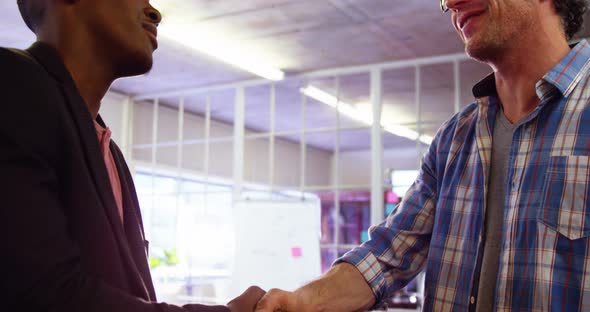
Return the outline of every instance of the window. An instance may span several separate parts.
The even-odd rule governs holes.
[[[161,175],[153,175],[145,171],[139,171],[135,176],[137,190],[142,212],[147,239],[150,241],[150,264],[156,289],[161,299],[178,303],[195,301],[215,303],[226,299],[226,294],[231,275],[231,268],[234,255],[234,230],[232,216],[232,189],[230,185],[222,185]]]
[[[400,197],[406,196],[405,194],[415,181],[419,174],[419,170],[392,170],[391,173],[391,177],[392,189],[395,194]]]
[[[325,272],[336,259],[368,239],[368,229],[371,224],[371,190],[384,192],[386,212],[391,212],[417,177],[418,170],[396,170],[391,173],[391,183],[372,184],[375,173],[371,167],[371,161],[376,158],[371,149],[373,130],[371,99],[377,89],[373,83],[382,80],[383,96],[383,160],[380,167],[416,169],[418,156],[425,146],[412,139],[414,131],[420,140],[431,131],[422,120],[415,120],[411,111],[398,109],[402,103],[418,99],[419,89],[413,87],[404,70],[392,76],[391,70],[383,73],[383,77],[363,72],[334,77],[314,76],[271,83],[230,85],[207,91],[194,90],[182,95],[135,103],[130,153],[138,165],[136,179],[147,235],[150,240],[156,286],[161,297],[173,303],[198,302],[223,303],[230,299],[228,291],[235,248],[234,239],[232,204],[241,199],[271,200],[307,197],[321,199],[321,267]],[[400,128],[410,140],[399,136]],[[411,73],[419,71],[417,67],[408,69]]]

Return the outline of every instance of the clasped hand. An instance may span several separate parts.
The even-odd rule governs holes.
[[[317,310],[306,304],[293,292],[284,291],[279,289],[271,289],[268,293],[256,286],[252,286],[246,290],[243,294],[228,303],[228,307],[231,312],[305,312],[315,312]]]

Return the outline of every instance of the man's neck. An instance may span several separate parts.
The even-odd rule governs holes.
[[[66,66],[70,72],[81,96],[85,102],[93,119],[96,119],[100,108],[102,98],[104,97],[110,86],[113,81],[113,78],[101,68],[96,68],[97,64],[86,58],[69,58],[65,57],[64,60]]]
[[[502,59],[495,62],[491,65],[495,72],[496,87],[507,118],[513,123],[517,122],[523,118],[537,107],[540,101],[536,93],[536,83],[549,71],[554,67],[566,56],[570,49],[565,39],[563,40],[548,40],[525,44],[522,44],[503,55]]]
[[[115,78],[112,70],[108,63],[101,59],[101,55],[93,52],[98,50],[94,49],[86,42],[62,42],[51,40],[47,40],[39,39],[48,43],[57,49],[63,60],[65,65],[71,76],[93,119],[96,119],[99,111],[102,99],[108,90]]]

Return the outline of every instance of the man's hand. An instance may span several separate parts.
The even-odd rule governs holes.
[[[264,296],[266,292],[260,288],[256,286],[251,286],[243,293],[239,296],[230,301],[227,305],[231,312],[250,312],[254,311],[259,300]]]
[[[345,263],[334,265],[328,272],[318,279],[292,292],[275,289],[270,290],[260,301],[257,306],[255,312],[333,312],[366,311],[375,304],[375,298],[372,290],[360,272],[352,265]]]
[[[256,308],[256,312],[312,312],[318,311],[320,310],[305,302],[302,296],[301,296],[296,292],[290,292],[277,289],[272,289],[261,299]]]

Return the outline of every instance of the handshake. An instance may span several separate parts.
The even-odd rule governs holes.
[[[296,292],[289,292],[277,289],[271,289],[268,293],[256,286],[251,286],[243,293],[228,303],[228,307],[231,312],[273,312],[277,311],[284,312],[290,312],[295,311],[300,312],[317,311],[310,306],[306,306],[301,299],[297,296]]]
[[[228,303],[228,307],[231,312],[283,312],[354,311],[367,311],[376,304],[372,289],[358,269],[347,263],[341,263],[334,266],[326,273],[318,279],[292,292],[276,289],[272,289],[267,292],[255,286],[249,288],[241,295]]]

